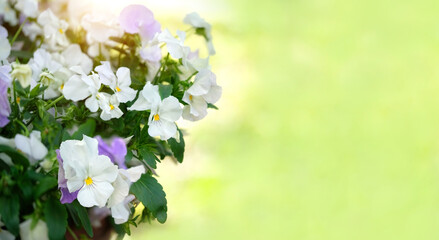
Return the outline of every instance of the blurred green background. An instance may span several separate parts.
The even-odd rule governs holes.
[[[174,21],[180,21],[188,11],[195,10],[213,24],[217,55],[210,59],[223,91],[223,96],[219,103],[220,111],[211,111],[207,118],[194,124],[186,124],[188,146],[184,164],[178,166],[168,160],[159,166],[159,179],[167,193],[169,218],[166,224],[145,224],[125,239],[219,239],[439,239],[439,1],[372,0],[364,1],[332,0],[283,0],[195,1],[179,1],[178,7],[168,8],[175,10]],[[164,1],[162,7],[150,6],[159,20],[164,19],[159,13],[177,1]]]

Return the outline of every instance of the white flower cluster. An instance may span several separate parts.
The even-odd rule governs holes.
[[[145,169],[142,165],[126,169],[119,169],[107,156],[98,154],[98,142],[96,139],[84,136],[82,141],[74,140],[69,140],[62,143],[60,149],[60,155],[63,160],[64,175],[67,182],[68,191],[72,193],[78,191],[77,199],[82,206],[87,207],[107,207],[111,209],[112,216],[117,224],[119,224],[127,221],[130,214],[130,210],[129,203],[133,200],[133,196],[128,194],[131,183],[136,182],[145,171]]]

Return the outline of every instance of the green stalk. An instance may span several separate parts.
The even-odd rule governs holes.
[[[10,43],[11,47],[15,41],[20,33],[24,25],[27,21],[27,17],[23,22],[19,27],[19,28],[12,39]]]
[[[52,107],[61,100],[64,99],[64,96],[62,95],[56,99],[49,104],[44,108],[45,110],[46,111]]]
[[[75,233],[73,231],[68,225],[67,228],[67,229],[73,238],[75,240],[79,240]]]

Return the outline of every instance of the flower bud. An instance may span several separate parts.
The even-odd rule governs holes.
[[[18,80],[23,88],[25,88],[29,86],[31,81],[32,73],[32,71],[29,65],[25,64],[12,63],[12,65],[13,69],[11,73],[11,77],[15,80]]]

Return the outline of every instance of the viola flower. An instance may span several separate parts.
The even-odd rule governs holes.
[[[48,150],[45,146],[41,141],[41,133],[38,131],[32,131],[29,137],[23,136],[25,135],[17,134],[15,137],[15,142],[16,148],[22,152],[27,155],[28,158],[31,165],[35,164],[37,161],[41,160],[47,155],[48,151]]]
[[[99,154],[102,155],[108,156],[113,163],[118,165],[119,167],[120,168],[125,169],[127,168],[125,164],[125,157],[127,153],[127,148],[124,139],[118,137],[113,139],[111,142],[111,146],[106,143],[99,135],[94,138],[98,140],[98,144]]]
[[[39,36],[43,34],[43,30],[41,26],[38,24],[34,22],[29,22],[31,23],[26,23],[23,27],[22,31],[25,36],[29,37],[30,40],[35,41],[37,36]],[[39,41],[38,44],[40,43]]]
[[[79,190],[76,191],[71,193],[68,189],[67,184],[67,180],[65,177],[65,171],[63,161],[60,154],[60,150],[58,148],[56,151],[58,163],[59,163],[58,176],[58,188],[61,192],[61,197],[60,201],[62,204],[71,203],[76,199],[78,194]],[[72,169],[69,170],[72,171]]]
[[[192,26],[198,30],[199,29],[201,30],[202,34],[205,38],[207,43],[208,50],[210,55],[215,55],[216,52],[213,45],[212,38],[211,29],[211,25],[202,18],[200,17],[198,13],[194,12],[189,14],[184,18],[183,22]]]
[[[139,180],[141,176],[146,171],[143,165],[139,165],[128,169],[119,169],[119,173],[117,179],[113,184],[114,190],[113,194],[109,198],[107,205],[111,210],[112,215],[115,220],[119,224],[126,222],[128,219],[130,212],[128,205],[134,198],[132,195],[129,195],[129,191],[131,184]]]
[[[136,91],[130,87],[131,83],[130,70],[125,67],[121,67],[116,71],[116,76],[111,68],[110,62],[106,61],[102,63],[101,61],[102,65],[96,67],[95,70],[99,75],[102,83],[110,87],[114,92],[119,102],[124,103],[131,101],[136,97]]]
[[[175,122],[181,117],[182,113],[182,109],[178,100],[173,96],[171,96],[166,98],[162,101],[152,106],[150,115],[148,121],[149,126],[148,131],[149,135],[153,137],[160,136],[161,140],[166,140],[176,135],[177,129]]]
[[[160,62],[162,55],[160,47],[160,43],[158,39],[159,34],[156,34],[153,38],[152,40],[146,41],[142,41],[142,46],[139,50],[139,54],[141,58],[142,59],[147,62]]]
[[[140,92],[138,98],[131,107],[127,109],[131,111],[133,110],[138,111],[144,111],[149,110],[154,106],[159,104],[161,100],[159,93],[158,87],[157,85],[153,85],[149,82],[147,82],[144,87]]]
[[[11,50],[11,46],[8,39],[7,40],[8,33],[6,29],[2,26],[0,26],[0,62],[7,61],[5,60],[9,57]]]
[[[48,86],[48,89],[45,90],[44,95],[45,98],[52,98],[56,97],[60,95],[59,89],[62,83],[59,79],[55,78],[54,74],[63,66],[53,59],[51,54],[45,50],[40,48],[34,52],[34,56],[28,63],[32,70],[32,78],[31,87],[33,88],[36,84],[40,82],[43,86]]]
[[[123,30],[128,33],[132,34],[139,33],[144,39],[151,40],[155,34],[160,32],[161,26],[159,22],[154,19],[154,15],[149,9],[142,5],[130,5],[125,7],[120,14],[119,18],[119,22]]]
[[[120,102],[118,100],[116,95],[111,95],[107,93],[100,93],[99,96],[99,107],[100,107],[102,111],[100,116],[102,120],[107,121],[113,118],[120,118],[123,114],[123,113],[119,107]]]
[[[195,73],[203,70],[204,69],[210,69],[209,62],[209,58],[207,58],[203,59],[199,57],[199,52],[198,50],[193,52],[188,48],[189,49],[185,49],[185,51],[182,63],[184,64],[178,67],[181,72],[180,77],[184,80],[188,79],[190,77]]]
[[[60,149],[60,155],[64,162],[63,162],[68,189],[71,193],[79,190],[77,197],[80,204],[85,207],[91,207],[93,206],[104,207],[114,190],[112,184],[116,179],[118,175],[118,167],[112,163],[110,159],[106,156],[98,154],[98,140],[85,136],[82,141],[74,140],[68,140],[62,143]]]
[[[164,31],[159,34],[158,38],[159,42],[164,43],[166,43],[167,48],[170,55],[174,58],[179,59],[183,57],[185,52],[188,47],[184,46],[184,42],[186,37],[186,33],[182,31],[177,30],[177,35],[180,39],[177,39],[172,35],[168,29],[165,29]]]
[[[39,15],[37,20],[38,24],[42,27],[43,31],[44,39],[44,46],[51,50],[56,51],[60,50],[68,46],[69,42],[65,33],[68,27],[68,23],[67,22],[56,17],[50,9],[47,9]]]
[[[36,240],[34,239],[43,240],[49,240],[48,235],[48,230],[47,225],[43,220],[39,219],[38,219],[36,224],[33,227],[32,223],[32,219],[28,219],[21,223],[20,224],[19,229],[20,227],[20,236],[22,240]]]
[[[62,91],[65,98],[70,100],[77,101],[83,100],[88,98],[85,103],[86,107],[91,110],[89,111],[96,112],[99,108],[99,93],[98,93],[101,83],[98,75],[93,73],[93,74],[88,76],[84,74],[83,70],[79,66],[69,69],[78,74],[71,76],[68,81],[64,85]]]
[[[62,51],[62,52],[57,60],[66,68],[69,69],[73,67],[79,66],[84,74],[86,74],[86,75],[90,73],[93,67],[93,63],[90,57],[86,54],[82,52],[80,46],[77,44],[70,44],[66,49]]]
[[[10,1],[0,1],[0,16],[2,16],[4,21],[8,23],[12,26],[16,26],[18,23],[18,19],[15,12],[9,2]]]
[[[31,82],[32,78],[32,70],[28,64],[21,64],[14,62],[13,61],[12,66],[11,78],[18,81],[23,88],[25,88],[29,86]]]
[[[10,77],[9,73],[11,69],[9,65],[3,65],[5,66],[0,66],[0,127],[2,127],[6,126],[9,122],[9,118],[8,118],[11,113],[10,102],[9,103],[8,93],[8,89],[10,85],[11,81],[11,77]]]
[[[131,213],[130,208],[130,204],[135,198],[135,196],[130,194],[121,202],[111,207],[111,214],[116,224],[122,224],[128,221],[130,213]]]
[[[81,20],[81,26],[87,31],[86,40],[89,45],[88,54],[93,57],[96,57],[101,54],[108,59],[109,57],[109,51],[102,45],[112,45],[112,42],[108,39],[113,36],[115,37],[119,37],[123,35],[123,30],[121,29],[116,16],[112,15],[107,12],[100,12],[95,10],[92,12],[84,15]]]
[[[222,88],[216,84],[216,78],[215,74],[210,71],[206,69],[201,71],[197,74],[195,78],[194,83],[184,94],[182,100],[189,105],[184,106],[182,115],[184,119],[192,121],[196,121],[204,118],[207,114],[207,109],[208,103],[214,104],[218,101],[221,96],[222,92]]]
[[[33,18],[37,18],[38,14],[39,14],[38,7],[38,0],[17,0],[17,2],[15,6],[15,8],[21,12],[24,16]]]

